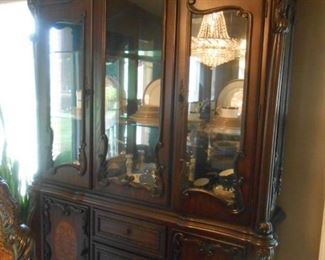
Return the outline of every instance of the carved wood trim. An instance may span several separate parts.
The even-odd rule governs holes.
[[[280,145],[277,150],[275,155],[274,170],[274,174],[273,183],[275,198],[280,194],[282,185],[283,167],[283,151],[282,140],[284,137],[284,122],[280,122],[278,131],[280,135],[278,138]],[[283,5],[282,11],[278,11],[286,18],[287,22],[285,23],[287,27],[282,33],[289,33],[293,24],[294,16],[294,7],[291,1],[286,4],[288,5]],[[287,88],[281,94],[281,95],[284,102],[282,103],[287,104],[288,102],[288,96],[289,94]],[[280,113],[282,113],[283,118],[287,111],[287,105],[283,105],[280,109]],[[290,63],[290,49],[289,51],[290,46],[286,46],[287,52],[289,53],[286,58],[286,63]],[[275,208],[275,201],[274,199],[272,208]],[[288,84],[289,75],[287,76],[286,83]]]
[[[274,33],[288,33],[290,28],[290,21],[292,17],[292,9],[293,7],[288,0],[277,0],[276,4],[275,5],[274,18],[273,29]]]
[[[285,110],[284,106],[287,93],[287,75],[283,75],[287,72],[290,53],[288,46],[290,46],[290,39],[288,33],[291,28],[293,20],[293,1],[289,0],[277,0],[273,2],[271,17],[271,27],[269,45],[268,62],[267,66],[268,72],[266,87],[267,90],[266,97],[267,102],[265,108],[264,133],[261,167],[258,172],[262,173],[259,189],[260,197],[258,203],[265,206],[259,210],[257,217],[256,226],[257,233],[267,236],[273,236],[273,230],[271,222],[272,215],[275,209],[276,201],[280,188],[282,176],[281,162],[282,158],[281,149],[277,146],[281,147],[283,139],[283,122],[285,114]]]
[[[267,235],[271,235],[273,231],[273,226],[271,222],[262,222],[264,223],[259,223],[259,225],[257,229],[257,230],[259,234],[267,236]]]
[[[245,13],[249,14],[250,13],[239,6],[233,5],[228,5],[206,9],[200,9],[197,7],[197,3],[198,4],[196,0],[187,0],[187,5],[188,9],[191,13],[198,14],[206,14],[214,12],[230,10],[237,10],[241,12],[239,13]],[[244,16],[247,17],[249,16]]]
[[[272,206],[272,210],[276,209],[275,208],[276,199],[280,193],[282,184],[283,166],[283,151],[282,144],[284,136],[284,121],[283,117],[285,116],[287,107],[283,105],[280,108],[278,119],[279,121],[277,132],[279,136],[277,138],[278,141],[274,157],[274,163],[273,188],[272,192],[273,196]],[[286,0],[278,0],[278,6],[275,11],[275,27],[274,34],[287,34],[290,30],[293,23],[294,15],[294,6],[290,1]],[[285,101],[280,103],[287,103],[288,95],[287,87],[283,90],[282,88],[279,92],[280,98]],[[283,48],[287,48],[287,52],[290,52],[287,45]],[[287,64],[283,64],[282,67],[287,66]],[[290,61],[286,61],[287,63]]]
[[[272,260],[274,256],[275,250],[274,252],[274,247],[257,247],[255,253],[255,255],[256,259],[263,260]]]
[[[224,198],[216,195],[211,191],[203,189],[195,188],[188,188],[184,190],[183,189],[182,195],[183,194],[185,198],[190,198],[190,194],[195,192],[205,194],[213,197],[219,201],[221,201],[227,208],[231,210],[231,214],[232,213],[236,215],[239,214],[244,211],[245,207],[243,199],[243,195],[241,189],[242,185],[244,181],[244,178],[239,175],[238,172],[238,163],[239,159],[242,155],[242,153],[238,153],[234,164],[234,172],[235,178],[232,183],[231,187],[232,189],[233,199],[229,200],[229,198]],[[188,166],[184,168],[188,169]]]
[[[195,244],[199,249],[200,254],[207,257],[216,256],[217,254],[217,250],[221,250],[225,253],[230,255],[233,257],[239,256],[243,253],[242,252],[238,247],[231,245],[230,245],[216,241],[211,241],[197,237],[187,236],[184,233],[178,232],[173,235],[172,244],[173,242],[173,260],[177,260],[181,258],[182,253],[182,249],[184,245],[184,243],[189,242]]]

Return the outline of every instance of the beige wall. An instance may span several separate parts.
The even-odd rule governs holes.
[[[296,24],[294,38],[292,69],[292,78],[285,144],[285,157],[282,193],[279,199],[279,204],[286,212],[287,218],[280,226],[278,231],[280,244],[277,251],[277,260],[313,260],[318,258],[321,228],[324,199],[325,171],[325,0],[297,0],[296,17]]]

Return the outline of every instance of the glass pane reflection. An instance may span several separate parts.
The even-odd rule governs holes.
[[[159,136],[160,88],[160,82],[162,70],[161,60],[162,56],[162,22],[163,0],[150,1],[128,0],[112,0],[107,2],[107,28],[105,93],[105,132],[108,138],[107,167],[107,178],[115,177],[122,181],[127,179],[133,183],[151,185],[154,180],[154,176],[150,174],[157,169],[155,150]]]
[[[53,131],[53,139],[52,154],[55,167],[63,164],[79,164],[78,159],[78,152],[80,145],[81,135],[82,103],[81,76],[81,59],[80,55],[81,45],[80,39],[81,35],[81,26],[63,23],[59,23],[49,31],[50,39],[50,77],[51,127]]]
[[[225,11],[202,15],[192,15],[191,50],[189,74],[188,116],[187,133],[187,171],[185,187],[189,187],[207,190],[216,196],[231,203],[235,195],[232,191],[231,182],[234,177],[234,164],[240,150],[243,101],[243,93],[245,70],[245,63],[247,28],[247,19],[237,15],[237,11]]]

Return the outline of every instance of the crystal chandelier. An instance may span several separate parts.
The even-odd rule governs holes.
[[[210,14],[204,15],[197,37],[192,36],[191,51],[191,55],[198,58],[200,62],[212,68],[235,59],[240,56],[239,47],[239,41],[235,39],[229,37],[224,17],[223,12],[216,12]]]

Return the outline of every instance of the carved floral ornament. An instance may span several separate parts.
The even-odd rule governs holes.
[[[234,257],[240,255],[241,253],[240,249],[238,247],[231,245],[227,245],[223,243],[220,243],[216,241],[210,241],[198,238],[187,236],[184,234],[179,232],[174,234],[173,239],[173,245],[174,259],[180,259],[182,250],[184,243],[190,243],[195,245],[198,247],[198,251],[200,255],[209,257],[218,255],[218,250],[220,253],[220,250],[227,254],[229,254]]]

